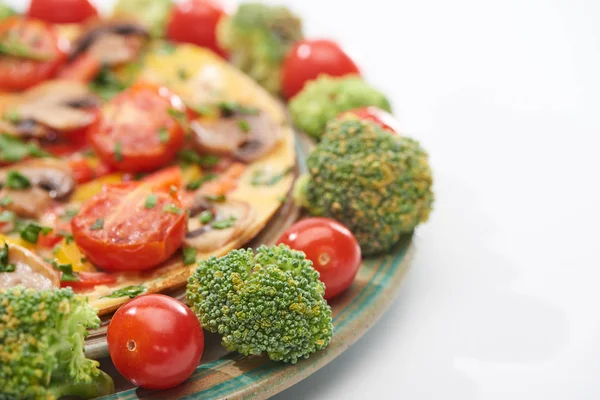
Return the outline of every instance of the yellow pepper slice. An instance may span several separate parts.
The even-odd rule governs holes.
[[[79,185],[73,194],[71,200],[74,202],[85,202],[99,192],[105,184],[116,183],[122,182],[123,174],[121,173],[113,173],[115,174],[110,174],[83,184]]]
[[[95,267],[85,259],[85,255],[77,246],[74,242],[67,243],[67,239],[63,239],[56,248],[55,257],[60,264],[70,264],[75,272],[92,272],[96,271]]]

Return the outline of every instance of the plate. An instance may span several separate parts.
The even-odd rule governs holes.
[[[92,332],[86,341],[86,353],[88,357],[100,359],[102,369],[114,377],[117,390],[116,394],[101,398],[106,400],[163,399],[265,399],[287,388],[305,378],[334,359],[366,333],[396,297],[412,256],[412,235],[405,235],[390,254],[364,260],[353,285],[343,294],[330,302],[333,313],[334,334],[330,345],[324,350],[314,354],[294,365],[271,361],[265,356],[243,356],[236,353],[228,353],[220,344],[219,335],[207,334],[205,338],[205,351],[201,364],[187,381],[175,388],[164,391],[154,391],[135,388],[118,374],[107,355],[106,328],[109,320],[105,319],[99,329]],[[253,246],[274,243],[283,231],[299,217],[300,212],[289,199],[271,220],[267,229],[248,245]],[[313,144],[303,135],[297,135],[296,145],[298,158],[296,176],[305,170],[304,160]],[[183,299],[186,291],[182,288],[168,293],[174,297]]]

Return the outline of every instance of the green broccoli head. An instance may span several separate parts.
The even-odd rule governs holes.
[[[90,306],[85,297],[76,296],[71,289],[49,290],[39,291],[18,287],[0,291],[0,397],[34,399],[55,399],[68,395],[91,398],[114,393],[114,384],[111,378],[98,368],[99,363],[86,358],[84,354],[84,340],[87,335],[87,329],[99,327],[100,322],[95,309]]]
[[[221,21],[218,28],[218,39],[220,46],[230,52],[230,61],[237,67],[246,73],[272,94],[278,95],[280,91],[281,67],[283,60],[287,53],[295,43],[303,38],[301,19],[284,6],[274,6],[258,3],[246,3],[240,5],[236,13],[232,16]]]
[[[300,178],[296,184],[294,196],[297,202],[304,207],[313,215],[330,217],[346,225],[355,235],[365,256],[388,251],[399,240],[402,234],[412,231],[418,224],[427,221],[433,204],[432,177],[427,154],[416,141],[383,131],[375,123],[349,118],[333,120],[328,124],[322,140],[307,159],[308,174]]]
[[[153,37],[161,37],[165,36],[165,31],[168,17],[170,14],[173,4],[171,0],[118,0],[114,7],[113,12],[114,16],[121,18],[129,18],[137,21],[145,26],[150,32]]]
[[[391,113],[391,107],[389,102],[383,94],[367,84],[363,79],[357,76],[333,77],[322,75],[317,79],[308,83],[300,93],[293,97],[289,105],[290,113],[294,123],[298,128],[317,139],[321,137],[328,121],[336,117],[342,112],[365,106],[376,106]]]
[[[267,353],[272,360],[296,363],[299,358],[307,358],[310,354],[327,346],[331,339],[333,330],[330,307],[323,298],[324,286],[312,264],[302,252],[294,251],[284,245],[274,247],[261,246],[255,254],[251,249],[233,251],[221,258],[213,257],[200,263],[196,272],[190,277],[187,288],[187,300],[206,330],[222,334],[222,343],[228,350],[235,350],[245,355]]]

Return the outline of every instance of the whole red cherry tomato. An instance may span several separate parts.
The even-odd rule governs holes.
[[[306,40],[300,41],[290,50],[285,59],[283,64],[282,83],[283,92],[286,98],[291,98],[301,91],[305,84],[309,81],[315,79],[322,74],[333,76],[342,76],[352,74],[360,74],[360,70],[355,63],[341,47],[336,43],[330,40],[320,39],[316,40]]]
[[[355,109],[343,112],[340,117],[352,115],[362,120],[370,121],[375,123],[385,130],[398,134],[400,134],[400,129],[398,120],[388,112],[373,106],[369,106]]]
[[[138,386],[149,389],[167,389],[179,385],[191,376],[201,359],[204,347],[204,338],[201,325],[197,317],[187,306],[172,298],[161,294],[151,294],[135,298],[121,307],[112,318],[107,331],[107,340],[110,357],[118,371],[127,379]]]
[[[310,218],[300,221],[288,228],[277,242],[287,244],[290,248],[304,252],[307,258],[311,260],[315,269],[320,273],[320,279],[325,285],[325,299],[331,299],[345,291],[352,283],[361,264],[361,252],[360,247],[355,237],[345,226],[334,220],[326,218]]]
[[[91,17],[97,16],[99,11],[91,4],[89,0],[31,0],[30,6],[28,12],[28,16],[36,18],[53,23],[80,23]]]

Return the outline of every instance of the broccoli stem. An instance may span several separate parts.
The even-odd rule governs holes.
[[[95,376],[92,382],[88,383],[73,384],[69,382],[51,382],[50,387],[51,385],[50,392],[57,398],[64,396],[74,396],[89,399],[109,395],[115,393],[115,388],[113,380],[109,375],[102,371],[101,370],[99,375]]]

